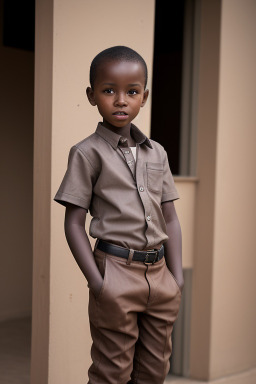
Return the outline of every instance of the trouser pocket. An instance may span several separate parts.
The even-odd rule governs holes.
[[[107,258],[105,253],[100,250],[96,249],[94,252],[94,256],[96,264],[101,275],[103,279],[103,282],[99,293],[97,294],[99,295],[94,295],[97,301],[98,300],[99,300],[103,293],[104,292],[107,278]]]
[[[175,284],[177,288],[180,293],[181,294],[182,294],[181,290],[179,286],[175,277],[169,269],[166,263],[165,265],[166,269],[169,275]]]

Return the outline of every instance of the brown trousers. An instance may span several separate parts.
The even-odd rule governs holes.
[[[146,265],[142,262],[128,261],[119,257],[108,254],[96,249],[94,254],[97,265],[104,279],[102,288],[97,298],[90,289],[89,296],[89,315],[91,334],[93,341],[91,350],[92,364],[89,370],[89,384],[126,384],[130,381],[135,384],[162,384],[169,370],[169,360],[172,349],[171,336],[173,324],[177,317],[181,298],[181,292],[173,276],[166,266],[164,257],[153,265]]]

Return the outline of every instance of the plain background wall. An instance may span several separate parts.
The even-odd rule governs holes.
[[[49,321],[50,305],[49,301],[50,295],[50,247],[51,225],[50,218],[51,196],[51,146],[52,124],[52,102],[53,32],[53,4],[51,0],[38,0],[36,3],[35,34],[35,63],[34,132],[33,210],[33,280],[32,303],[32,332],[31,355],[31,383],[42,384],[48,383],[49,347]]]
[[[195,203],[195,226],[193,276],[192,282],[191,327],[190,370],[191,377],[203,380],[209,379],[210,350],[209,352],[211,325],[212,275],[214,228],[214,208],[215,200],[214,196],[215,184],[216,150],[218,95],[219,73],[219,45],[221,0],[205,0],[201,2],[200,17],[200,50],[198,96],[197,125],[197,176],[199,180],[197,187]]]
[[[34,75],[34,53],[10,47],[3,46],[2,32],[3,28],[1,16],[0,21],[0,117],[1,136],[0,157],[0,178],[1,182],[0,199],[1,266],[0,271],[0,320],[31,315],[32,299],[32,236],[33,172],[33,109]],[[2,17],[3,1],[0,1],[0,13]]]
[[[199,180],[196,198],[196,228],[193,279],[190,373],[193,378],[210,380],[254,368],[256,360],[256,338],[255,327],[256,319],[255,296],[256,281],[254,275],[256,264],[255,218],[256,206],[255,201],[256,187],[255,166],[256,118],[255,108],[256,92],[256,80],[255,73],[256,59],[255,32],[256,3],[252,0],[232,0],[214,1],[206,0],[201,3],[201,35],[198,116],[198,176]],[[234,382],[244,382],[242,378]]]
[[[256,288],[255,272],[256,268],[256,238],[255,234],[256,194],[255,148],[256,138],[256,77],[255,73],[256,63],[256,46],[255,42],[256,30],[256,2],[252,0],[223,0],[221,12],[220,65],[217,135],[217,149],[215,202],[214,251],[213,263],[212,320],[210,348],[210,378],[218,377],[255,367],[256,363],[256,334],[255,330],[256,316],[255,296]]]

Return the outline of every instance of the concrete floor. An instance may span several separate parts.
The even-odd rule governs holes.
[[[2,322],[0,322],[0,384],[30,384],[30,365],[31,331],[31,317],[25,317],[27,318],[14,319]],[[176,383],[176,377],[169,377],[167,382]],[[183,382],[178,381],[179,384],[182,384]]]
[[[0,384],[30,384],[30,359],[31,337],[31,317],[16,319],[0,322]],[[256,384],[256,368],[233,376],[232,375],[221,379],[211,381],[212,384]],[[200,381],[196,381],[179,377],[172,376],[168,376],[165,383],[178,384],[210,384],[210,382]]]
[[[5,321],[0,323],[0,384],[29,384],[30,380],[30,360],[31,338],[31,317],[27,318],[23,318]]]
[[[200,381],[178,377],[173,377],[171,376],[166,379],[165,384],[256,384],[256,368],[252,369],[233,375],[226,376],[219,379],[217,379],[210,381]]]

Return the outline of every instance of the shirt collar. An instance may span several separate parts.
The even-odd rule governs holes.
[[[119,142],[122,137],[122,136],[110,130],[102,125],[102,123],[98,123],[97,130],[96,128],[96,133],[109,143],[116,150],[119,144]],[[134,124],[131,124],[131,134],[136,143],[140,145],[145,144],[150,148],[152,149],[152,146],[150,141],[147,137],[147,136],[142,133]]]

